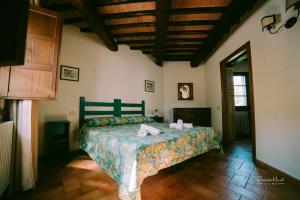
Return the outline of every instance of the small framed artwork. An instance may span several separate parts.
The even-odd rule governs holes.
[[[145,91],[148,92],[154,92],[155,90],[155,82],[154,81],[146,80],[145,81]]]
[[[79,81],[79,68],[72,67],[63,65],[61,65],[60,75],[60,79],[63,80],[75,81]]]
[[[193,83],[178,83],[178,100],[193,100]]]

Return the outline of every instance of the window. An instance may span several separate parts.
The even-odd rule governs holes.
[[[246,80],[246,76],[244,75],[235,75],[233,76],[234,92],[234,96],[235,106],[244,106],[244,107],[248,105],[247,102],[247,91]]]

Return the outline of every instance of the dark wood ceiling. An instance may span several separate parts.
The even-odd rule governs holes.
[[[196,67],[207,59],[212,52],[234,25],[240,23],[240,19],[247,12],[254,9],[254,5],[261,0],[41,0],[41,6],[45,8],[61,12],[64,18],[64,24],[71,24],[78,27],[83,32],[95,32],[110,50],[117,51],[119,45],[127,45],[133,50],[139,50],[154,57],[157,65],[162,66],[164,61],[190,61],[192,67]]]

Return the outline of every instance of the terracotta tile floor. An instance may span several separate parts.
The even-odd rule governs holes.
[[[237,142],[225,151],[225,156],[221,155],[216,151],[212,151],[189,160],[174,167],[162,170],[156,175],[146,178],[141,186],[142,200],[210,200],[214,199],[231,200],[266,200],[271,199],[296,200],[300,200],[300,189],[293,186],[286,181],[279,185],[267,185],[260,182],[258,177],[265,179],[275,177],[282,178],[277,175],[255,166],[251,159],[251,150],[250,145],[246,142]],[[118,200],[117,191],[118,187],[116,183],[99,169],[98,165],[87,156],[81,153],[75,156],[71,159],[60,158],[50,159],[44,159],[40,161],[39,181],[36,189],[17,194],[9,199],[56,200]]]

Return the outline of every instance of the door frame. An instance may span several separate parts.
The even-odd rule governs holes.
[[[247,42],[247,43],[243,45],[228,56],[220,62],[221,83],[222,103],[222,142],[225,146],[229,144],[229,139],[228,120],[226,116],[228,116],[228,108],[227,87],[226,65],[229,61],[233,59],[239,55],[247,51],[248,55],[248,65],[249,87],[249,91],[250,109],[249,107],[250,119],[249,121],[250,125],[250,129],[252,141],[252,158],[255,162],[256,156],[256,139],[255,118],[255,110],[254,97],[253,76],[252,67],[251,48],[250,41]]]

